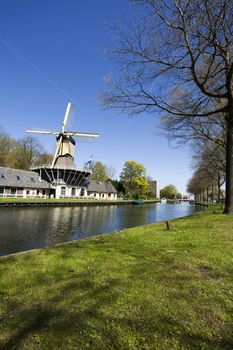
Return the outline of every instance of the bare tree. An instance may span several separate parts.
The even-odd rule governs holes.
[[[106,171],[107,175],[110,180],[114,180],[116,173],[116,169],[111,165],[107,166],[106,167]]]
[[[215,121],[215,134],[219,132],[216,128],[217,122],[224,118],[224,125],[226,133],[226,192],[225,213],[233,213],[233,72],[233,9],[232,0],[133,0],[135,14],[131,24],[121,25],[116,25],[117,45],[110,51],[119,63],[120,77],[116,80],[108,76],[107,81],[110,85],[110,89],[102,94],[102,102],[106,107],[119,108],[134,114],[146,111],[160,114],[174,118],[174,127],[179,122],[183,129],[189,129],[190,124],[195,126],[197,120],[201,126]]]
[[[202,197],[202,201],[204,198],[208,201],[210,193],[213,201],[214,200],[214,196],[217,192],[217,201],[220,202],[221,188],[225,181],[225,173],[226,169],[225,160],[225,148],[221,146],[210,141],[206,141],[204,142],[193,144],[193,168],[196,170],[188,185],[188,191]]]

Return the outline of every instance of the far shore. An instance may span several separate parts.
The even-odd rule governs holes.
[[[27,207],[50,206],[89,206],[112,205],[128,205],[133,204],[133,200],[102,200],[82,199],[62,198],[58,199],[54,198],[0,198],[0,207]],[[150,199],[148,200],[143,200],[145,204],[153,203],[157,203],[161,202],[160,199]]]

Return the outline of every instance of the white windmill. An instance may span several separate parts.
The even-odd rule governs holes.
[[[71,162],[63,161],[71,158],[74,163],[74,157],[75,141],[73,137],[82,137],[95,139],[99,137],[99,135],[95,133],[88,133],[80,132],[66,131],[67,123],[71,112],[72,104],[68,103],[66,111],[62,125],[61,131],[53,131],[31,130],[25,130],[29,133],[44,134],[49,134],[56,135],[57,144],[56,145],[56,149],[51,166],[52,168],[55,166],[57,167],[62,166],[71,165]],[[59,161],[58,161],[60,156],[64,159]]]
[[[99,135],[95,133],[89,133],[69,131],[66,130],[68,120],[71,112],[72,104],[68,103],[62,126],[61,131],[51,131],[31,130],[27,130],[28,133],[55,135],[57,143],[55,153],[53,159],[52,164],[35,167],[31,169],[39,174],[41,179],[47,180],[51,185],[50,195],[57,197],[74,196],[82,196],[87,194],[87,186],[89,181],[88,179],[91,173],[91,170],[87,168],[83,170],[77,167],[74,162],[75,138],[82,138],[95,139],[99,137]]]

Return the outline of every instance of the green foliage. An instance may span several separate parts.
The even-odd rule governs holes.
[[[149,185],[147,180],[146,179],[146,170],[144,166],[142,164],[132,160],[129,160],[125,162],[123,169],[120,175],[120,179],[125,188],[126,192],[129,197],[137,197],[141,194],[143,194],[147,191],[149,190]]]
[[[148,181],[149,188],[145,195],[146,195],[146,198],[155,199],[157,195],[157,182],[153,180],[149,177],[147,177],[147,181]]]
[[[106,165],[105,165],[99,161],[98,161],[96,162],[95,162],[92,168],[92,172],[91,177],[92,180],[101,181],[106,181],[108,180],[107,169]]]
[[[175,186],[170,184],[170,185],[167,186],[160,190],[160,198],[163,198],[172,199],[176,198],[177,194],[177,190]]]
[[[121,181],[115,180],[113,180],[111,181],[115,189],[117,190],[119,198],[120,197],[124,197],[126,193],[125,190],[125,188]]]
[[[196,214],[192,217],[172,221],[174,230],[166,234],[164,222],[121,231],[117,233],[7,257],[0,259],[0,288],[1,302],[0,349],[68,349],[98,349],[105,350],[122,349],[135,350],[142,349],[180,350],[197,349],[216,350],[233,348],[233,335],[232,331],[233,317],[233,278],[232,252],[233,248],[233,216],[213,213],[213,209]],[[220,212],[216,206],[215,211]]]

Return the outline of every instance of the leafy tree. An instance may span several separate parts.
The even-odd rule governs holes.
[[[149,189],[149,184],[146,178],[142,176],[137,176],[139,177],[136,177],[133,183],[134,189],[133,194],[137,197],[141,196],[147,193]]]
[[[107,171],[107,167],[102,163],[100,161],[96,161],[98,162],[95,162],[92,168],[92,172],[91,177],[92,180],[101,181],[107,181],[108,179]]]
[[[117,191],[119,196],[125,196],[126,193],[125,188],[122,182],[117,180],[111,180],[112,183],[114,187]]]
[[[182,194],[178,192],[177,194],[176,192],[176,198],[178,199],[182,199]]]
[[[118,108],[133,114],[145,111],[159,113],[168,118],[168,124],[173,122],[174,137],[179,134],[180,130],[189,130],[191,125],[193,131],[198,127],[202,133],[202,126],[211,122],[218,123],[223,117],[226,129],[226,199],[224,212],[233,214],[233,49],[233,20],[233,11],[232,0],[205,0],[132,0],[135,14],[132,23],[121,24],[116,27],[117,43],[110,52],[116,60],[120,66],[120,76],[116,79],[110,76],[106,79],[111,88],[102,94],[102,103],[108,107]],[[219,131],[214,127],[214,136]]]
[[[129,160],[125,162],[123,169],[120,175],[120,180],[124,186],[126,191],[127,195],[131,197],[133,196],[137,196],[145,192],[149,189],[148,181],[146,179],[146,170],[144,166],[143,165],[132,160]]]
[[[160,190],[160,197],[162,198],[171,199],[175,199],[177,194],[177,190],[175,186],[171,184],[167,186]]]

